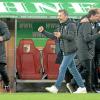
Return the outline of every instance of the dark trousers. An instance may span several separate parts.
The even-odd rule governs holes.
[[[97,74],[95,70],[95,65],[93,60],[91,59],[92,60],[89,59],[87,60],[85,60],[80,62],[81,64],[77,66],[77,68],[79,71],[83,79],[85,79],[85,83],[86,85],[87,91],[93,91],[94,88],[96,83],[97,83],[97,78],[96,77],[97,75],[95,74]],[[67,84],[70,80],[70,84],[74,86],[77,86],[76,82],[72,77],[70,74],[70,72],[66,72],[65,79]]]
[[[0,63],[0,72],[3,82],[4,82],[4,86],[8,86],[9,84],[9,80],[6,70],[5,65],[7,64],[3,63]]]
[[[86,60],[85,60],[81,62],[82,66],[84,67],[82,72],[81,73],[81,74],[85,80],[85,84],[86,84],[87,91],[92,91],[94,87],[95,81],[95,76],[94,78],[95,71],[95,67],[94,60],[90,59]]]
[[[94,57],[95,61],[95,69],[96,73],[95,74],[96,84],[98,87],[99,83],[98,85],[98,80],[100,77],[100,50],[96,50],[95,55],[95,59]]]
[[[66,83],[70,83],[72,78],[73,78],[73,77],[69,71],[70,70],[66,70],[65,79]]]

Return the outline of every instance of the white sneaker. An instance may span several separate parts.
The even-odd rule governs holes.
[[[49,92],[53,93],[57,93],[58,92],[58,88],[57,90],[56,86],[52,85],[54,86],[44,88]]]
[[[74,90],[70,83],[67,83],[66,86],[70,93],[73,93]]]
[[[80,87],[77,89],[78,90],[72,93],[87,93],[86,88],[84,87],[82,88]]]

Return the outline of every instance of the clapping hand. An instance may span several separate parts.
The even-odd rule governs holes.
[[[54,32],[54,35],[58,38],[60,38],[61,34],[60,32]]]

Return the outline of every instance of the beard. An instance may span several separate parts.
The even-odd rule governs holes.
[[[65,22],[65,20],[59,19],[60,24],[61,23]]]

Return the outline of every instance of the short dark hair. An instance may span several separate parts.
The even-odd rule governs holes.
[[[92,9],[88,12],[87,17],[88,18],[92,17],[91,16],[91,15],[95,16],[94,15],[98,14],[98,13],[97,9]]]
[[[57,12],[62,12],[67,16],[68,16],[68,12],[64,9],[61,9]]]

